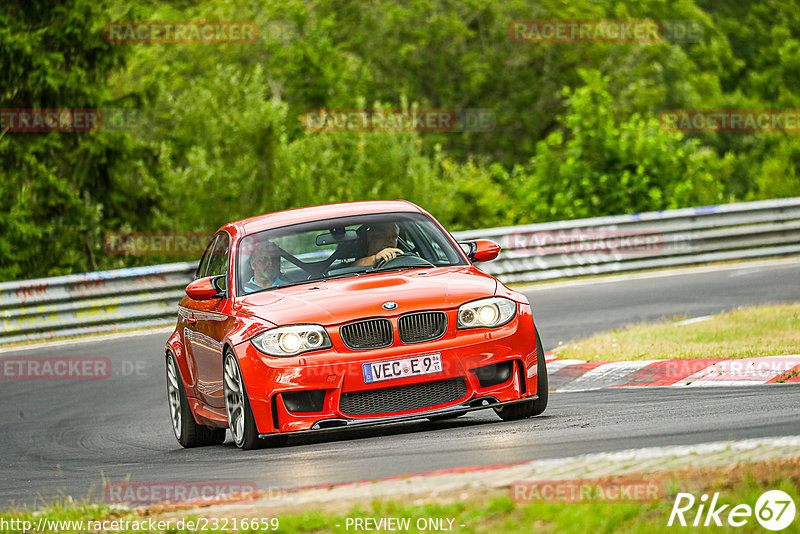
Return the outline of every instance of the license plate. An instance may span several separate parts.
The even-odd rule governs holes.
[[[369,383],[406,377],[411,376],[417,376],[442,372],[441,354],[437,353],[417,356],[393,360],[378,362],[367,363],[363,364],[364,383]]]

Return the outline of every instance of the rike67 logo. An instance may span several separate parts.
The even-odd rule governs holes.
[[[773,531],[781,531],[791,525],[795,518],[796,512],[795,504],[791,496],[780,490],[771,490],[762,494],[757,500],[754,508],[747,504],[741,504],[731,507],[731,504],[718,505],[719,493],[714,493],[710,501],[708,494],[704,494],[697,500],[691,493],[678,493],[668,521],[668,526],[722,526],[741,527],[747,525],[753,517],[763,528]]]

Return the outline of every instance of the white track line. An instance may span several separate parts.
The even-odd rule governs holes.
[[[562,281],[558,282],[535,282],[530,285],[521,284],[511,284],[517,290],[524,293],[528,292],[555,289],[565,287],[571,287],[645,279],[715,272],[733,271],[751,268],[782,266],[792,267],[800,265],[800,259],[794,258],[781,258],[783,259],[746,262],[734,264],[729,264],[661,270],[653,272],[615,275],[599,275],[595,278]]]
[[[175,326],[163,327],[116,333],[89,336],[72,339],[37,342],[27,345],[12,347],[3,347],[0,352],[6,353],[64,346],[87,343],[107,341],[114,341],[122,339],[152,335],[158,335],[169,334],[175,329]],[[166,343],[166,336],[164,340]]]

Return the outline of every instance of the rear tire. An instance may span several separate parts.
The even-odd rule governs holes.
[[[167,389],[173,431],[180,445],[186,448],[221,444],[225,441],[226,433],[225,428],[217,428],[199,424],[195,420],[188,403],[187,397],[175,357],[172,353],[168,351],[166,365]]]
[[[548,381],[545,358],[543,347],[537,330],[536,334],[537,350],[537,394],[538,398],[534,400],[500,407],[494,409],[497,415],[502,419],[506,421],[517,420],[539,415],[545,411],[548,403]]]

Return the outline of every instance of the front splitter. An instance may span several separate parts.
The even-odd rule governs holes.
[[[462,404],[416,414],[380,417],[364,419],[333,418],[319,420],[308,430],[259,434],[259,438],[267,438],[278,435],[294,435],[317,434],[351,428],[360,428],[421,420],[458,413],[459,414],[511,405],[539,399],[537,394],[511,401],[499,402],[496,398],[489,396],[476,398]]]

